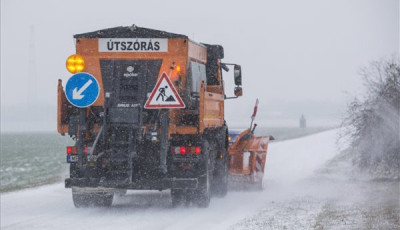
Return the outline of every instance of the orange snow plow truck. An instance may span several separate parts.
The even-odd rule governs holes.
[[[172,205],[192,203],[201,207],[208,207],[211,195],[223,196],[227,194],[228,186],[230,157],[227,125],[224,118],[224,100],[236,98],[242,95],[241,65],[223,63],[224,52],[222,46],[194,42],[184,35],[134,26],[118,27],[75,35],[76,53],[67,59],[66,68],[73,74],[64,86],[60,79],[58,83],[58,132],[63,135],[67,134],[75,140],[75,145],[66,147],[67,161],[70,166],[70,176],[65,181],[66,188],[72,188],[72,196],[75,207],[98,206],[110,206],[116,193],[123,193],[127,190],[158,190],[171,189]],[[224,91],[223,70],[228,71],[232,65],[235,87],[233,97],[227,97]]]

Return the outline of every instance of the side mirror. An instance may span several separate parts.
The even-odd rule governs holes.
[[[240,86],[238,85],[242,85],[241,67],[240,65],[234,65],[234,77],[235,85]],[[235,90],[236,92],[236,89]]]
[[[242,88],[240,87],[235,87],[234,92],[235,96],[237,97],[242,96],[243,92],[242,93]]]

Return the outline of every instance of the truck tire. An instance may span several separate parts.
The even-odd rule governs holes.
[[[111,206],[113,201],[114,193],[107,193],[103,194],[96,194],[95,201],[95,205],[93,206],[104,207],[109,207]]]
[[[228,191],[228,180],[229,168],[228,163],[229,165],[228,157],[225,149],[222,150],[223,159],[217,159],[215,167],[213,179],[212,184],[212,193],[217,197],[224,197],[227,195]]]
[[[211,174],[212,173],[208,172],[207,175],[200,178],[199,183],[199,188],[194,191],[193,197],[192,199],[197,206],[205,208],[209,206],[210,201],[211,197],[211,184],[210,180]]]
[[[87,194],[82,194],[76,193],[73,191],[72,190],[72,195],[74,206],[77,208],[81,208],[88,207],[90,204],[88,197],[89,198]]]
[[[211,167],[212,162],[210,156],[210,147],[209,142],[205,139],[203,139],[202,144],[202,155],[204,160],[205,174],[199,178],[198,184],[198,188],[194,190],[193,196],[192,199],[193,203],[200,207],[208,207],[210,202],[211,194],[211,192],[212,170],[211,172],[212,166]]]
[[[184,190],[176,189],[171,189],[171,193],[172,205],[173,207],[177,207],[182,205],[186,203],[186,197],[184,193]]]
[[[72,191],[72,196],[75,208],[81,208],[93,206],[94,207],[108,207],[112,205],[113,197],[114,197],[114,193],[99,192],[81,192],[80,189],[73,188]]]

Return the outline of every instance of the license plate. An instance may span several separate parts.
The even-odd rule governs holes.
[[[91,162],[96,162],[97,160],[97,156],[95,155],[88,155],[87,158],[88,161]]]
[[[78,161],[78,156],[76,155],[67,155],[67,163],[79,162]]]

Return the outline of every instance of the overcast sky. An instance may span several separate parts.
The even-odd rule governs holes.
[[[61,78],[65,82],[71,75],[65,68],[65,59],[74,52],[73,34],[87,32],[117,26],[135,25],[184,34],[199,42],[224,45],[225,51],[225,62],[241,63],[243,71],[243,83],[244,97],[226,102],[228,124],[237,125],[247,124],[256,98],[260,99],[258,122],[263,125],[286,126],[296,125],[300,116],[303,112],[311,125],[328,125],[337,123],[346,104],[352,97],[362,93],[362,83],[357,71],[371,61],[390,56],[399,51],[399,0],[337,0],[325,1],[321,0],[291,1],[286,0],[266,1],[139,1],[93,1],[71,0],[67,1],[43,0],[1,0],[1,130],[7,131],[56,130],[56,97],[57,79]],[[225,78],[226,83],[234,80]]]

